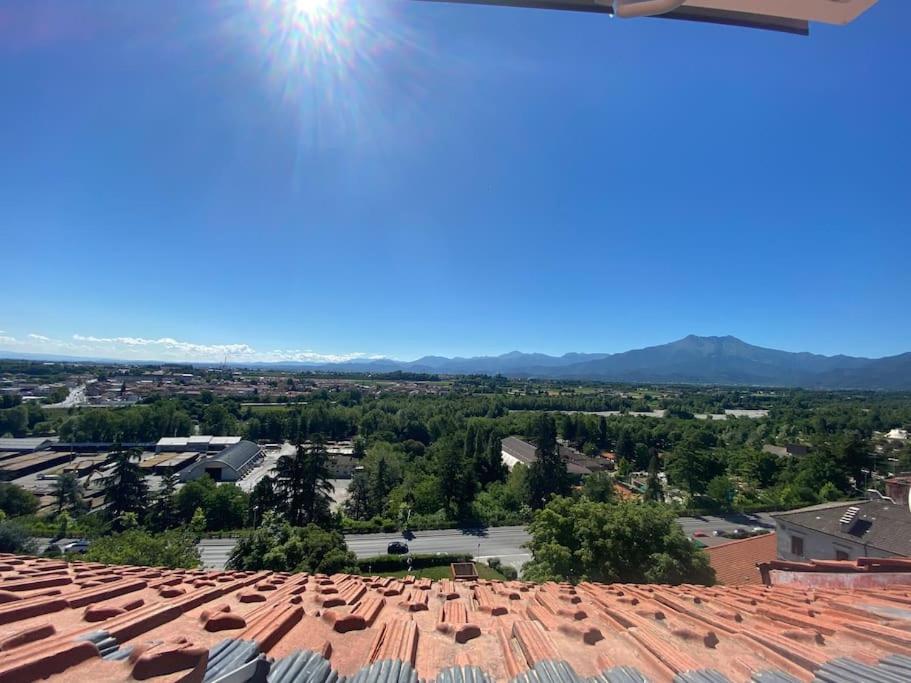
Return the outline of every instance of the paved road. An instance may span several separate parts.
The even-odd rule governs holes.
[[[482,530],[463,530],[457,529],[421,531],[413,532],[413,538],[404,538],[398,533],[366,534],[352,534],[345,537],[348,547],[360,557],[369,557],[386,553],[388,544],[393,541],[406,541],[412,553],[468,553],[483,561],[492,557],[498,557],[505,563],[520,569],[522,564],[530,560],[530,555],[523,545],[530,539],[523,526],[495,527]],[[774,524],[767,512],[755,515],[687,517],[677,519],[685,533],[691,537],[694,532],[700,531],[708,535],[698,539],[709,546],[730,541],[725,538],[712,536],[713,530],[760,527],[774,528]],[[234,539],[204,539],[199,546],[204,567],[223,568],[234,545]]]
[[[69,394],[62,402],[45,406],[48,408],[68,408],[78,406],[87,403],[86,394],[86,384],[82,384],[69,390]]]
[[[346,541],[350,550],[360,557],[368,557],[386,553],[388,544],[395,540],[407,542],[411,553],[468,553],[483,561],[492,557],[499,557],[504,564],[509,564],[519,569],[523,563],[531,559],[530,554],[521,546],[529,540],[529,535],[523,526],[495,527],[482,530],[437,530],[413,532],[413,537],[404,539],[399,533],[346,535]]]

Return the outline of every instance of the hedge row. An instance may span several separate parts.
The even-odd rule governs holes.
[[[383,555],[359,559],[356,564],[361,572],[391,572],[409,569],[409,556],[411,561],[410,568],[415,570],[451,564],[451,563],[472,561],[473,556],[469,554],[442,553],[436,554],[390,555]]]

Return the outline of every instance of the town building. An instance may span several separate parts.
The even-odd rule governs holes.
[[[778,560],[806,561],[809,557],[817,560],[852,560],[862,557],[911,557],[911,512],[906,501],[898,503],[886,498],[881,499],[828,503],[771,515],[776,523]]]

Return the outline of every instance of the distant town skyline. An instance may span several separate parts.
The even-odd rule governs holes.
[[[340,360],[365,357],[476,356],[511,352],[619,352],[697,335],[734,335],[752,344],[790,351],[881,357],[911,351],[910,192],[911,98],[898,65],[911,63],[911,3],[878,3],[847,27],[814,25],[810,37],[674,21],[613,19],[598,15],[386,0],[329,0],[313,3],[237,0],[215,3],[112,3],[100,0],[11,0],[0,7],[0,151],[0,228],[5,280],[0,299],[0,351],[150,360]]]

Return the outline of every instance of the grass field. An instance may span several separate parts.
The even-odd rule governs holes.
[[[451,578],[450,568],[447,563],[446,565],[435,566],[411,571],[404,570],[392,572],[373,572],[371,575],[401,578],[410,575],[420,578],[428,578],[434,580],[447,579]],[[506,580],[505,576],[499,572],[482,563],[476,563],[479,578],[493,580]]]

